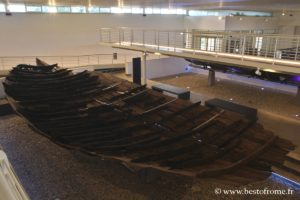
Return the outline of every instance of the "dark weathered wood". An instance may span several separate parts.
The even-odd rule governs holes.
[[[201,106],[199,102],[194,104],[188,101],[167,96],[161,93],[130,83],[107,74],[88,72],[74,74],[69,70],[40,63],[38,67],[22,65],[15,67],[5,81],[4,86],[10,103],[16,112],[27,120],[28,124],[40,133],[58,144],[68,148],[78,149],[86,153],[118,160],[142,168],[151,168],[163,171],[182,175],[203,177],[210,176],[226,177],[226,179],[240,182],[259,179],[265,175],[261,170],[267,170],[271,164],[281,165],[286,158],[286,154],[295,147],[290,142],[274,137],[272,133],[263,129],[260,125],[238,113],[213,107]],[[258,177],[247,177],[242,169],[253,171]],[[242,173],[243,177],[238,178]]]

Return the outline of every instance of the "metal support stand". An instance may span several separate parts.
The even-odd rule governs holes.
[[[300,105],[300,86],[298,86],[298,88],[296,98],[296,105]]]
[[[211,86],[215,85],[215,71],[213,70],[209,70],[208,79],[208,85]]]
[[[142,56],[141,69],[141,84],[143,85],[147,84],[147,78],[146,74],[147,76],[146,63],[146,58],[147,54],[145,51]]]

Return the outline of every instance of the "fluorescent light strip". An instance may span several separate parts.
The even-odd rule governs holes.
[[[5,12],[6,11],[5,6],[4,4],[0,4],[0,12]]]
[[[86,13],[87,11],[90,13],[110,13],[115,14],[122,13],[141,14],[145,13],[146,14],[179,15],[186,15],[187,13],[191,16],[231,16],[235,15],[250,16],[271,17],[273,13],[267,12],[241,11],[219,10],[191,10],[187,12],[187,10],[181,9],[157,8],[152,8],[148,7],[144,8],[134,7],[117,7],[105,8],[89,6],[88,7],[78,5],[80,6],[72,6],[68,8],[72,8],[69,12],[76,13]],[[58,12],[58,7],[69,7],[67,6],[61,6],[57,7],[54,5],[35,5],[13,4],[9,4],[8,9],[12,12],[22,12],[20,13],[29,12],[37,12],[50,13],[61,12],[68,13],[68,10],[62,11],[60,8]],[[6,12],[4,4],[0,4],[0,12]],[[37,7],[42,7],[41,12]]]

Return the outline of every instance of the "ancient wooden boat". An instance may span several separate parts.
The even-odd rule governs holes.
[[[136,85],[108,74],[96,73],[86,71],[75,74],[70,70],[61,68],[56,65],[49,65],[39,62],[40,66],[19,65],[12,69],[4,83],[6,93],[9,102],[16,112],[27,120],[28,124],[37,131],[55,142],[68,148],[77,149],[90,154],[121,161],[130,166],[155,169],[166,172],[193,177],[213,177],[231,179],[235,176],[235,181],[246,182],[257,180],[267,177],[271,171],[271,166],[280,166],[286,158],[286,154],[295,148],[293,144],[276,136],[271,132],[266,130],[254,119],[250,119],[240,114],[215,107],[202,106],[199,102],[195,103],[185,100],[173,98],[152,90],[144,86]]]

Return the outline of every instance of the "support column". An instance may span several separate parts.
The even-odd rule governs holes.
[[[211,86],[215,85],[215,71],[213,70],[209,70],[208,79],[208,85]]]
[[[296,98],[296,105],[300,105],[300,86],[298,86]]]
[[[147,54],[145,51],[142,56],[141,65],[141,83],[142,85],[147,84],[147,77],[146,62],[146,58]]]

